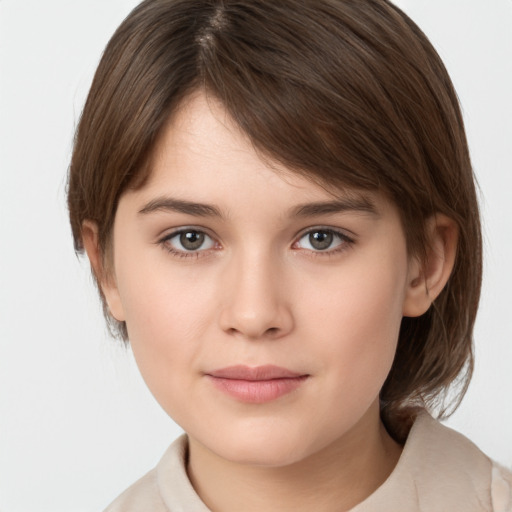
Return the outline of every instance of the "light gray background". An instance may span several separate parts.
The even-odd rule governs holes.
[[[0,509],[4,512],[73,512],[102,510],[116,495],[154,465],[179,430],[160,409],[142,383],[129,353],[119,348],[107,337],[86,263],[75,259],[65,211],[65,179],[74,129],[99,56],[110,35],[136,2],[132,0],[0,0]],[[476,334],[477,367],[468,396],[449,423],[467,435],[494,458],[512,465],[512,299],[512,176],[512,0],[402,0],[397,3],[424,29],[446,62],[462,102],[474,164],[482,190],[486,243],[485,285]]]

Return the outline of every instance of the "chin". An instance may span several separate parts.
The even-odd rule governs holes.
[[[325,437],[323,443],[315,439],[309,439],[307,435],[299,429],[287,428],[276,428],[275,422],[271,422],[271,424],[262,428],[252,428],[240,429],[236,432],[226,429],[214,438],[209,438],[203,444],[218,456],[233,463],[264,467],[282,467],[297,463],[325,447]]]
[[[217,454],[225,459],[238,464],[263,467],[282,467],[291,465],[298,462],[304,458],[304,448],[303,443],[288,443],[285,445],[277,443],[272,443],[264,444],[260,442],[246,442],[228,445],[223,451],[222,446],[216,446]]]

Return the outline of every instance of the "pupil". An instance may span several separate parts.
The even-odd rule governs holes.
[[[323,231],[319,231],[310,234],[309,237],[311,245],[316,249],[320,250],[324,250],[330,247],[332,243],[333,239],[333,234],[329,232]]]
[[[188,232],[180,234],[180,242],[183,247],[188,250],[194,250],[199,249],[202,245],[204,241],[204,234],[193,231]]]

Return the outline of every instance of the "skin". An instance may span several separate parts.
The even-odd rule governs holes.
[[[95,224],[84,222],[84,244],[96,272],[113,316],[127,323],[131,346],[143,378],[162,407],[189,435],[188,474],[198,494],[212,511],[286,510],[348,511],[368,496],[391,474],[402,448],[393,441],[379,419],[378,394],[393,362],[402,317],[422,314],[445,285],[453,264],[457,234],[453,222],[439,215],[428,223],[433,248],[425,267],[407,253],[405,238],[397,209],[380,194],[345,190],[333,194],[273,162],[272,166],[259,155],[217,102],[198,92],[190,97],[170,120],[155,150],[151,177],[142,189],[126,192],[120,200],[113,230],[113,274],[103,274]],[[273,364],[308,376],[295,391],[265,403],[245,403],[214,387],[207,373],[239,363],[250,367]],[[298,216],[296,210],[303,205],[345,200],[345,209],[328,213],[310,211]],[[205,233],[204,243],[196,250],[187,250],[175,232],[186,227],[193,237]],[[178,211],[169,199],[211,205],[219,215],[204,210]],[[332,244],[322,250],[312,244],[311,233]]]

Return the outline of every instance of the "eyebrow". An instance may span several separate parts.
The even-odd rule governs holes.
[[[158,211],[171,211],[201,217],[223,217],[221,211],[216,207],[212,205],[199,203],[183,200],[167,197],[160,198],[156,198],[145,205],[138,213],[141,214],[147,214]]]
[[[367,197],[362,196],[360,197],[348,197],[331,201],[307,203],[293,207],[289,213],[290,217],[307,217],[347,212],[351,211],[364,213],[379,217],[380,215],[374,203]],[[223,218],[224,216],[218,207],[212,205],[184,200],[168,197],[162,197],[152,200],[143,207],[138,213],[143,215],[159,211],[167,211],[176,212],[198,217],[214,217]]]
[[[305,217],[331,214],[347,212],[358,212],[371,215],[371,216],[380,217],[380,213],[374,203],[367,197],[362,196],[358,197],[347,197],[331,201],[323,202],[317,202],[300,205],[292,209],[291,216]]]

